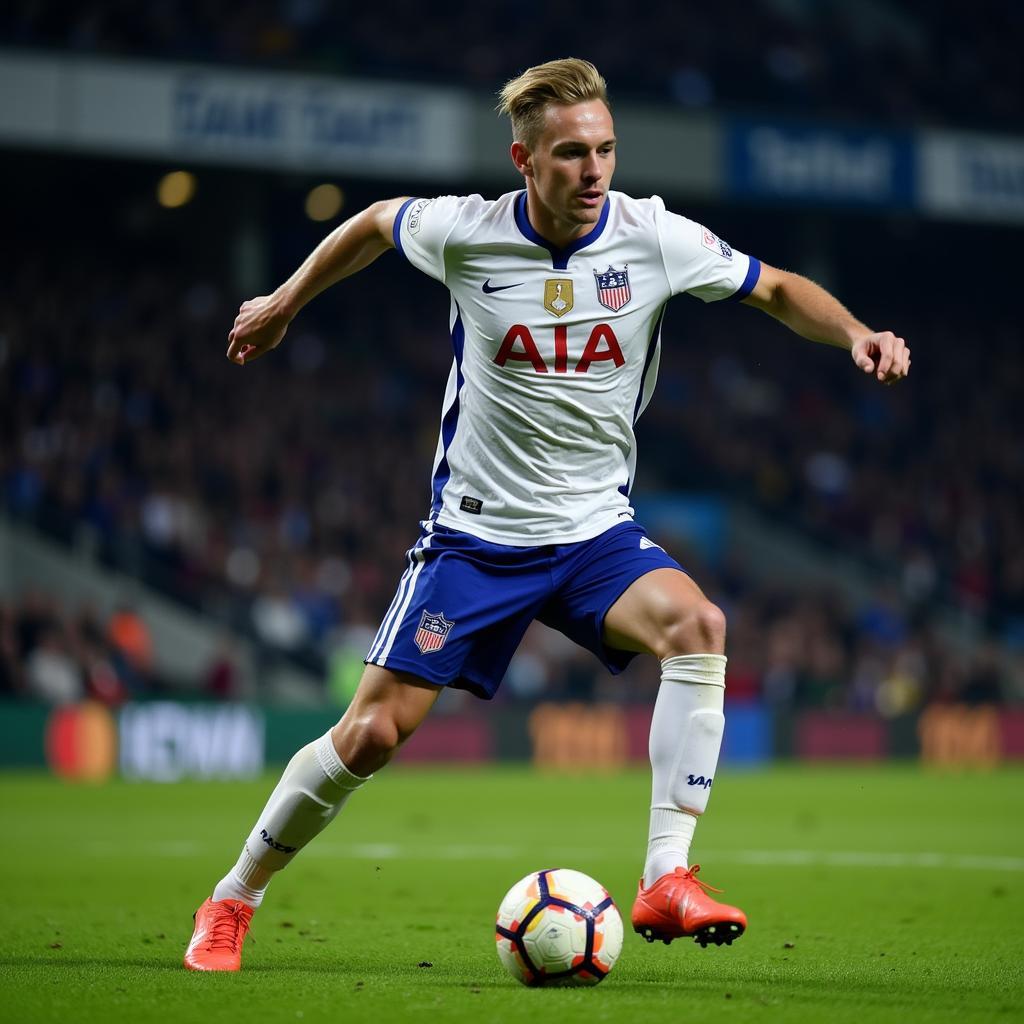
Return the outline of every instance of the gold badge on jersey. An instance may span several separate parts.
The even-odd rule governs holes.
[[[573,293],[573,283],[571,279],[550,279],[545,281],[544,296],[544,308],[553,315],[560,318],[572,309],[574,304]]]

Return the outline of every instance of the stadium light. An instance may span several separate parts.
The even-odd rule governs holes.
[[[324,221],[334,218],[341,211],[344,201],[344,193],[339,187],[333,184],[321,184],[310,190],[306,197],[305,204],[305,212],[310,219],[316,221]]]
[[[157,198],[160,205],[166,208],[176,208],[186,205],[195,195],[197,184],[195,176],[187,171],[181,170],[170,172],[162,177],[157,186]]]

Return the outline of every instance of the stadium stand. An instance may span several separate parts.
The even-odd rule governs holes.
[[[0,512],[124,572],[249,638],[266,657],[283,657],[324,676],[334,652],[376,627],[425,506],[440,398],[449,360],[443,292],[409,271],[369,272],[354,294],[340,289],[295,324],[283,351],[242,377],[219,356],[239,299],[223,256],[176,244],[173,257],[133,253],[125,224],[146,219],[128,199],[110,201],[111,246],[94,245],[98,222],[61,215],[61,256],[21,194],[38,170],[18,154],[7,196],[10,236],[0,310]],[[836,353],[795,343],[765,351],[771,328],[745,310],[727,314],[693,303],[669,314],[659,394],[641,423],[639,492],[714,490],[799,536],[846,551],[874,580],[871,599],[852,602],[843,588],[782,585],[735,561],[709,562],[678,537],[673,550],[731,616],[730,696],[798,705],[878,709],[892,715],[932,700],[1024,700],[1024,520],[1020,512],[1020,324],[987,299],[1009,286],[1013,242],[946,226],[921,235],[905,221],[859,223],[837,211],[803,214],[786,246],[784,216],[716,208],[693,212],[726,233],[750,216],[773,243],[753,252],[798,270],[803,227],[829,235],[823,248],[874,302],[873,310],[907,337],[916,354],[912,381],[890,393],[866,385]],[[1021,63],[1003,59],[1007,39],[1024,39],[1022,10],[1007,4],[810,3],[805,0],[756,0],[738,18],[728,7],[659,1],[628,10],[602,1],[559,6],[560,22],[587,26],[586,54],[602,68],[618,96],[686,109],[921,127],[1021,128],[1024,103]],[[140,5],[111,0],[62,8],[15,0],[0,9],[0,45],[17,49],[320,71],[362,79],[442,83],[487,92],[524,66],[563,53],[541,3],[447,4],[425,18],[411,1],[390,6],[387,25],[406,22],[416,31],[385,31],[380,11],[308,0],[243,0],[227,14],[188,0]],[[138,629],[115,630],[52,594],[11,595],[0,619],[0,688],[59,700],[91,686],[89,664],[112,665],[108,700],[161,689]],[[510,673],[507,697],[620,695],[566,644],[532,633]],[[956,304],[930,302],[946,261],[938,240],[961,259]],[[276,274],[309,246],[271,215]],[[223,696],[239,689],[227,654],[202,683]],[[103,174],[129,183],[145,172],[108,160]],[[637,669],[630,695],[649,699],[656,681]],[[516,47],[504,47],[496,23],[515,31]],[[941,629],[939,613],[960,625],[955,640]],[[292,186],[264,178],[262,198]],[[32,628],[45,605],[48,628]]]
[[[994,2],[978,4],[812,3],[807,0],[766,0],[744,5],[742,17],[726,6],[659,0],[632,8],[603,0],[559,5],[558,24],[586,27],[586,41],[579,44],[615,84],[614,95],[634,95],[692,108],[792,109],[806,115],[898,123],[961,124],[1018,129],[1024,117],[1024,80],[1020,62],[1004,59],[1005,40],[1024,38],[1024,17],[1018,5]],[[250,0],[232,5],[230,15],[189,0],[167,0],[146,6],[115,0],[63,7],[13,0],[0,13],[0,45],[317,70],[366,77],[445,82],[489,89],[528,66],[563,54],[564,38],[551,30],[550,8],[536,0],[503,0],[483,6],[462,0],[432,8],[428,19],[412,0],[388,5],[387,10],[324,3],[320,0]],[[505,46],[498,25],[515,34],[515,48]],[[395,24],[409,25],[410,31],[394,32]]]
[[[13,440],[0,467],[3,509],[68,544],[88,545],[106,561],[250,636],[267,652],[297,658],[321,673],[342,628],[372,628],[389,601],[414,520],[425,511],[437,409],[450,354],[445,338],[417,323],[443,324],[443,292],[412,274],[402,276],[403,303],[388,303],[390,269],[365,275],[357,295],[340,288],[328,307],[306,313],[275,360],[241,372],[219,356],[234,307],[224,286],[171,267],[118,268],[82,254],[61,268],[35,259],[23,262],[0,309],[3,430]],[[880,569],[874,600],[853,608],[835,592],[810,592],[765,581],[734,561],[712,566],[678,540],[675,552],[729,612],[731,628],[730,696],[806,706],[868,708],[895,714],[936,699],[1020,700],[1022,613],[1021,527],[1013,481],[1020,478],[1019,451],[1001,432],[1021,386],[1009,355],[1021,341],[1018,327],[994,322],[987,333],[996,349],[970,400],[954,395],[957,382],[933,360],[922,360],[916,386],[888,392],[867,387],[833,352],[814,350],[807,372],[793,376],[793,360],[763,360],[765,324],[748,312],[731,318],[728,352],[684,340],[714,336],[716,311],[692,302],[665,327],[671,353],[641,437],[641,490],[683,485],[710,486],[849,550]],[[563,644],[541,636],[522,655],[542,665],[543,696],[576,696],[606,685]],[[931,613],[943,606],[994,630],[1017,655],[998,658],[984,642],[963,653],[940,635]],[[36,633],[16,648],[26,666],[35,650],[88,662],[78,626]],[[911,316],[906,334],[929,338],[929,346],[951,352],[965,325]],[[144,690],[150,669],[121,642],[117,676],[124,691]],[[537,697],[537,687],[513,669],[509,696]],[[36,681],[27,668],[19,684],[57,699],[63,691]],[[640,671],[628,697],[649,697],[656,682]],[[31,620],[34,597],[26,597],[7,616]],[[881,452],[875,442],[883,429],[902,442]]]

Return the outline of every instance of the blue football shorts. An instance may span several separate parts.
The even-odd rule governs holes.
[[[427,520],[421,523],[421,537],[407,553],[407,568],[365,660],[369,664],[411,673],[433,684],[459,687],[487,700],[493,697],[529,624],[536,618],[595,654],[612,673],[620,673],[635,654],[606,646],[602,640],[603,620],[609,608],[637,578],[660,567],[685,571],[633,521],[618,524],[592,539],[569,544],[526,547],[495,544]]]

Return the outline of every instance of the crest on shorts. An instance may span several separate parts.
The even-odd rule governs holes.
[[[601,304],[615,313],[625,306],[631,299],[631,290],[628,274],[628,264],[623,269],[617,270],[609,266],[605,272],[594,274],[596,282],[598,298]]]
[[[544,294],[544,308],[556,317],[560,317],[571,310],[574,304],[573,283],[572,279],[549,279],[545,281]]]
[[[414,642],[423,655],[441,650],[455,622],[444,619],[443,613],[434,613],[424,610],[421,616],[420,622],[414,636]]]

